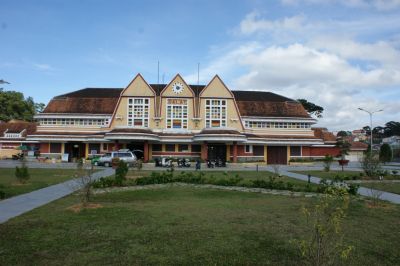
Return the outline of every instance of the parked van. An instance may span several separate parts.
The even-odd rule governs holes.
[[[121,160],[125,161],[128,165],[129,166],[133,166],[137,160],[136,156],[131,152],[129,151],[116,151],[114,152],[108,152],[106,153],[97,160],[97,162],[95,162],[95,165],[110,167],[112,164],[112,159],[114,158],[118,158]]]

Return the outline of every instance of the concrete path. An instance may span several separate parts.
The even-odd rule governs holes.
[[[400,204],[400,195],[388,192],[386,192],[369,188],[364,187],[360,187],[357,193],[363,196],[374,197],[372,196],[380,195],[379,199],[388,201],[396,204]],[[295,173],[288,171],[286,169],[279,172],[283,175],[284,175],[301,180],[306,181],[308,181],[308,176],[303,174]],[[311,176],[310,181],[310,182],[314,183],[319,184],[319,183],[321,179],[317,177]]]
[[[68,195],[77,190],[80,189],[80,186],[76,179],[75,179],[41,189],[28,193],[24,194],[0,201],[0,223],[3,223],[10,219],[36,208]],[[114,174],[114,170],[111,168],[106,168],[105,170],[97,172],[93,174],[93,178],[96,179]]]

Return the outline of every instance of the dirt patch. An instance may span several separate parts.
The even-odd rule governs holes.
[[[366,202],[366,204],[367,208],[374,209],[379,209],[390,210],[394,208],[394,206],[390,204],[384,203],[385,202],[380,203]]]
[[[84,209],[96,209],[104,207],[100,204],[93,203],[89,203],[85,204],[79,203],[80,204],[76,204],[65,209],[75,212],[73,213],[78,213]]]
[[[14,182],[10,185],[13,186],[25,186],[31,184],[27,182],[27,183]]]

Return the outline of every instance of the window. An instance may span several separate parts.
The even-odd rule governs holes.
[[[179,144],[178,147],[178,151],[181,152],[188,152],[189,150],[189,146],[186,144]]]
[[[167,99],[167,110],[166,123],[166,127],[170,129],[187,129],[188,127],[188,104],[186,99]]]
[[[61,143],[50,143],[50,153],[61,153]]]
[[[275,122],[255,121],[250,121],[246,120],[245,123],[245,127],[254,129],[261,128],[284,128],[297,129],[310,128],[312,124],[308,123],[290,122]]]
[[[162,145],[160,144],[152,144],[152,151],[155,152],[153,151],[157,152],[162,151]]]
[[[256,156],[264,156],[264,146],[253,146],[253,155]]]
[[[40,125],[44,125],[47,126],[47,125],[54,126],[64,126],[68,125],[75,126],[104,126],[108,125],[109,121],[108,119],[85,119],[65,118],[44,118],[39,120]]]
[[[227,112],[226,107],[226,100],[206,100],[206,111],[205,113],[206,117],[205,121],[206,125],[205,124],[206,128],[221,127],[226,127]]]
[[[106,151],[108,150],[108,144],[107,143],[103,143],[103,150]]]
[[[201,152],[201,145],[191,145],[192,152]]]
[[[128,126],[135,127],[148,127],[149,115],[149,99],[141,98],[129,98],[128,101],[128,116],[127,114],[128,122]]]
[[[291,146],[290,149],[290,156],[301,156],[301,146]]]
[[[170,152],[174,152],[175,150],[175,144],[166,144],[166,151]]]
[[[253,151],[253,146],[251,145],[245,145],[245,153],[252,153]]]

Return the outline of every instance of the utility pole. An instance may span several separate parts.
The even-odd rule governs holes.
[[[370,143],[371,151],[372,153],[373,145],[373,135],[372,118],[373,114],[378,112],[382,112],[384,110],[382,109],[376,111],[372,111],[366,110],[362,108],[357,108],[360,110],[368,113],[370,117]]]

